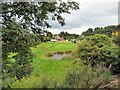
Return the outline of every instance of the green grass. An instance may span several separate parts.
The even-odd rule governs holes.
[[[45,55],[50,52],[56,52],[60,51],[64,52],[67,51],[71,51],[69,50],[73,51],[75,50],[77,45],[73,43],[69,42],[55,42],[54,46],[52,42],[45,42],[47,43],[42,43],[34,47],[31,47],[33,54],[35,55],[33,59],[32,65],[34,69],[33,70],[29,78],[24,78],[20,81],[15,81],[11,86],[11,87],[16,88],[30,88],[35,87],[33,88],[40,87],[44,87],[45,85],[49,87],[54,87],[56,83],[57,87],[58,86],[63,83],[67,74],[67,71],[71,69],[75,69],[76,70],[80,68],[82,69],[85,66],[82,63],[82,61],[80,65],[74,64],[72,64],[76,62],[75,58],[65,58],[61,60],[53,60]]]

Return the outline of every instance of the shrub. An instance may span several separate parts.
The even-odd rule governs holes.
[[[112,71],[115,75],[116,74],[120,73],[120,68],[119,64],[120,66],[119,48],[117,47],[113,47],[112,40],[108,37],[104,35],[97,35],[99,34],[95,35],[86,39],[87,40],[84,40],[79,43],[78,44],[77,51],[76,53],[79,58],[84,61],[85,64],[89,64],[93,66],[94,66],[99,63],[104,62],[104,64],[107,66],[105,67],[109,67],[110,64],[112,64]]]
[[[66,82],[65,80],[63,87],[72,88],[99,88],[103,86],[107,83],[108,83],[111,77],[110,77],[111,75],[109,71],[110,70],[108,70],[102,66],[98,65],[100,66],[95,67],[97,68],[92,68],[89,66],[84,69],[82,71],[78,70],[78,71],[73,70],[75,71],[70,71],[67,76],[66,78]]]
[[[112,66],[111,71],[112,69],[113,74],[117,74],[120,73],[120,59],[118,53],[118,48],[116,47],[117,48],[111,47],[103,47],[99,52],[98,57],[98,61],[103,62],[105,63],[106,67],[109,67],[110,63]]]
[[[89,39],[91,40],[93,45],[96,45],[100,48],[106,46],[111,46],[112,45],[112,41],[108,36],[104,35],[97,34],[93,36]]]
[[[113,42],[119,46],[120,46],[120,29],[119,31],[113,32],[112,35],[113,38]]]
[[[94,47],[91,43],[93,42],[85,40],[83,41],[79,43],[78,42],[77,52],[77,56],[80,57],[83,61],[87,63],[91,63],[92,64],[94,62],[97,55],[98,49],[99,49],[95,44]]]

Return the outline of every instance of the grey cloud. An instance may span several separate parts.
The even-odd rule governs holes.
[[[80,10],[74,11],[72,11],[72,13],[70,15],[66,14],[61,15],[65,18],[66,24],[64,27],[61,27],[58,23],[54,22],[52,22],[53,28],[53,29],[56,28],[60,30],[69,30],[69,31],[74,29],[75,28],[80,28],[84,26],[91,26],[95,27],[100,26],[104,26],[108,25],[117,24],[118,20],[118,1],[120,0],[82,0],[78,1],[80,2]]]

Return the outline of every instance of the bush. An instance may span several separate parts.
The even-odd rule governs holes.
[[[77,52],[77,56],[81,58],[84,62],[85,63],[91,63],[92,64],[94,62],[97,55],[97,52],[99,48],[95,45],[93,46],[91,43],[93,42],[89,41],[83,40],[85,41],[83,41],[79,43],[78,42]]]
[[[113,32],[112,37],[113,37],[113,41],[116,45],[120,46],[120,31],[115,31],[117,32]]]
[[[82,71],[78,70],[78,71],[73,70],[75,71],[70,71],[67,76],[66,79],[65,83],[64,83],[63,87],[70,88],[99,88],[103,86],[107,83],[108,83],[111,77],[110,77],[111,75],[109,71],[110,70],[108,70],[102,66],[100,65],[95,68],[92,68],[89,66],[84,69]]]
[[[87,36],[87,39],[82,41],[79,43],[78,44],[77,53],[78,57],[79,57],[87,63],[91,63],[89,64],[93,65],[97,62],[98,63],[99,62],[98,59],[99,52],[103,47],[107,46],[111,46],[112,44],[111,43],[113,42],[109,39],[111,38],[109,38],[105,35],[97,35],[99,34],[95,35],[91,37],[88,38]]]
[[[97,35],[99,34],[92,36],[88,38],[87,36],[87,39],[82,41],[79,43],[78,44],[77,51],[76,53],[79,58],[83,60],[85,64],[91,64],[89,65],[94,66],[99,63],[104,62],[104,64],[107,66],[105,67],[109,67],[110,64],[112,64],[112,71],[115,75],[116,74],[120,73],[120,61],[119,52],[118,54],[119,49],[116,47],[117,48],[113,47],[112,40],[108,37],[104,35]]]
[[[104,35],[101,35],[97,34],[93,36],[89,39],[94,43],[91,44],[96,45],[100,48],[106,46],[111,46],[112,45],[112,41],[108,36]]]
[[[109,67],[110,63],[112,66],[111,71],[112,69],[113,74],[119,74],[120,72],[120,59],[118,53],[118,48],[116,47],[117,48],[111,47],[103,47],[99,52],[98,57],[98,61],[103,62],[105,63],[106,67]]]

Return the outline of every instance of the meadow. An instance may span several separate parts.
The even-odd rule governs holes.
[[[120,25],[113,23],[110,24],[110,22],[102,24],[97,19],[98,23],[94,22],[89,23],[90,20],[88,16],[82,16],[81,18],[73,15],[72,12],[77,10],[77,14],[74,15],[79,15],[86,14],[83,12],[90,12],[85,10],[81,13],[78,12],[79,8],[83,8],[84,6],[79,5],[79,2],[71,1],[65,2],[61,0],[57,0],[55,3],[41,2],[37,2],[37,0],[30,2],[15,2],[12,0],[12,2],[2,2],[1,5],[2,6],[0,31],[1,33],[0,40],[1,47],[2,57],[0,61],[2,65],[2,76],[0,76],[0,83],[2,84],[2,88],[62,88],[96,88],[94,89],[101,88],[114,88],[119,87],[118,83],[120,74]],[[98,16],[100,21],[101,13],[95,14],[98,9],[94,8],[96,9],[92,11],[93,19]],[[91,26],[91,24],[95,28],[88,28],[87,31],[85,26]],[[54,58],[60,55],[65,56],[60,59]],[[97,6],[101,12],[104,7],[101,6]],[[64,17],[63,13],[64,15],[72,14],[72,17]],[[57,25],[64,26],[65,24],[67,28],[61,28]],[[89,5],[89,1],[86,9],[90,7],[93,3]],[[109,15],[105,14],[101,16],[103,17],[104,15],[109,19]],[[56,41],[56,40],[61,42],[49,42],[52,41]],[[98,5],[104,5],[105,2],[102,3]],[[116,7],[118,3],[116,1],[116,5],[112,5]],[[112,84],[108,84],[113,80]],[[113,78],[114,75],[118,77]],[[105,26],[104,24],[108,25],[110,26]],[[52,34],[56,32],[58,34]],[[87,13],[87,15],[92,16]],[[54,32],[55,28],[57,30]],[[101,9],[98,7],[102,7]],[[111,7],[108,9],[112,9]],[[81,32],[81,28],[83,29]]]
[[[113,80],[112,76],[113,72],[109,69],[107,65],[109,65],[110,59],[114,59],[113,66],[115,61],[118,62],[117,50],[115,44],[111,41],[113,40],[105,35],[101,35],[97,34],[95,35],[90,37],[86,37],[84,40],[78,41],[75,43],[68,41],[59,41],[54,43],[54,42],[47,41],[49,42],[42,42],[29,48],[32,50],[33,58],[31,64],[33,66],[26,68],[23,69],[24,71],[31,70],[31,72],[20,79],[20,80],[13,77],[13,82],[11,76],[10,78],[12,82],[10,84],[9,79],[6,79],[11,89],[12,88],[65,88],[63,87],[72,88],[97,88],[110,87],[109,83]],[[56,59],[52,58],[55,54],[64,55],[64,54],[68,54],[70,56],[66,56],[61,59]],[[15,63],[15,59],[10,57],[13,57],[17,53],[11,53],[8,57],[12,59],[10,60]],[[113,70],[115,71],[119,71],[117,67],[118,67],[119,63],[115,65]],[[118,87],[118,84],[117,86],[115,82],[113,85],[112,83],[112,87]],[[116,83],[117,79],[115,79]],[[104,61],[100,61],[103,60],[104,58]]]
[[[25,77],[20,80],[20,81],[18,80],[11,84],[12,89],[13,88],[18,88],[16,87],[23,88],[35,88],[46,87],[46,86],[50,88],[55,87],[53,86],[59,87],[60,87],[60,86],[65,80],[67,74],[70,70],[74,70],[74,71],[78,69],[82,69],[84,66],[82,62],[82,61],[76,59],[78,58],[72,57],[68,57],[64,58],[61,60],[55,60],[49,57],[47,57],[47,53],[54,52],[65,52],[70,51],[74,52],[75,49],[76,51],[77,44],[70,42],[54,42],[56,43],[50,42],[44,42],[46,43],[41,43],[38,45],[34,47],[31,47],[31,51],[32,50],[34,56],[32,64],[33,70],[29,77]]]

